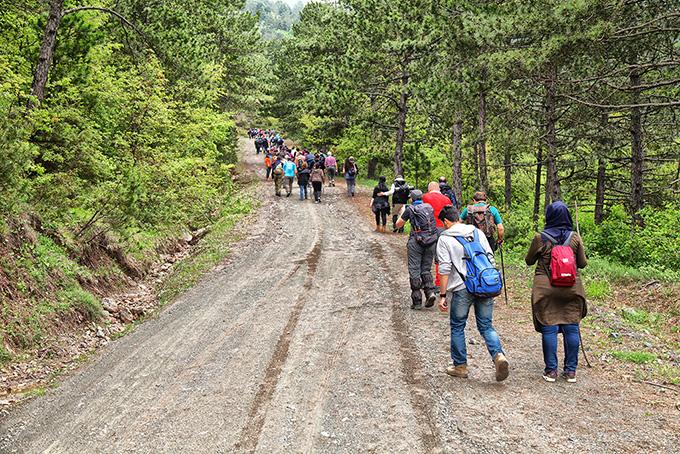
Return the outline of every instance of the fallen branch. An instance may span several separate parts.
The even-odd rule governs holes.
[[[657,383],[649,381],[643,381],[641,382],[652,386],[658,387],[676,392],[679,390],[673,387],[662,384]]]

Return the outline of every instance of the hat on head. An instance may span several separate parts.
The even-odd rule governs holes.
[[[418,200],[422,200],[423,195],[422,191],[418,190],[419,189],[415,189],[410,192],[410,198],[414,201]]]
[[[398,175],[395,177],[395,181],[405,181],[402,175]]]

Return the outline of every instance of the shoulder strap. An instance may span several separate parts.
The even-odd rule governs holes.
[[[541,235],[546,237],[551,243],[556,244],[557,244],[557,240],[549,234],[544,231],[541,234]]]
[[[568,235],[564,243],[563,242],[563,246],[569,246],[574,233],[572,230]]]

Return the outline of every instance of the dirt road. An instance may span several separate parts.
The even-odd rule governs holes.
[[[434,310],[410,311],[408,283],[403,256],[404,237],[374,234],[364,206],[366,197],[348,200],[340,187],[327,189],[320,205],[291,198],[275,198],[270,184],[262,184],[258,193],[264,203],[245,240],[237,244],[230,259],[153,320],[110,345],[61,386],[13,413],[0,427],[0,452],[116,452],[472,452],[487,453],[574,450],[581,452],[677,452],[680,443],[677,411],[668,405],[668,397],[655,399],[656,390],[612,381],[592,370],[582,370],[577,385],[543,383],[539,337],[533,333],[527,309],[498,308],[496,324],[511,362],[511,377],[501,385],[493,382],[493,368],[479,336],[471,330],[470,360],[471,376],[468,380],[452,379],[443,373],[448,361],[448,318]],[[251,168],[261,162],[248,147],[245,157]],[[524,287],[513,298],[529,298]]]

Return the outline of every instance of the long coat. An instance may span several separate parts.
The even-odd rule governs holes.
[[[574,287],[553,287],[546,272],[550,265],[552,243],[543,241],[540,233],[536,234],[525,259],[528,266],[536,265],[531,297],[533,321],[536,331],[541,332],[541,325],[548,326],[554,325],[579,323],[587,313],[587,306],[585,292],[581,278],[578,273]],[[583,268],[588,265],[582,240],[578,234],[574,233],[571,239],[570,245],[575,255],[577,268]]]

